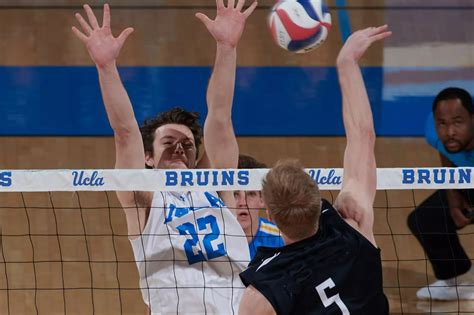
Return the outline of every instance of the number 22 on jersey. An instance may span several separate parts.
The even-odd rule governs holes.
[[[227,255],[226,251],[220,232],[219,226],[216,217],[212,215],[198,218],[195,224],[191,222],[184,223],[178,226],[177,229],[181,235],[186,235],[187,239],[184,243],[184,248],[189,264],[192,264],[208,260]],[[199,236],[203,236],[201,245]]]

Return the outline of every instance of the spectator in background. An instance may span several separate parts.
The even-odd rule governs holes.
[[[473,223],[473,217],[474,189],[461,189],[457,190],[439,190],[430,196],[408,216],[408,226],[420,243],[427,255],[432,265],[437,281],[417,291],[418,299],[453,300],[474,299],[474,273],[471,267],[471,262],[460,242],[457,231]],[[474,167],[474,111],[472,97],[467,91],[459,88],[447,88],[440,92],[436,97],[433,103],[432,112],[429,116],[426,123],[426,141],[439,152],[442,166],[447,167]]]

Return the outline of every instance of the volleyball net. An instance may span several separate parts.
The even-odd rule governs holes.
[[[136,262],[128,236],[124,212],[117,199],[114,191],[160,191],[164,192],[209,191],[255,191],[261,189],[261,183],[268,169],[240,170],[212,170],[0,170],[0,226],[1,230],[0,263],[0,314],[143,314],[145,310]],[[374,208],[375,217],[374,230],[377,244],[381,248],[384,277],[384,289],[390,301],[391,314],[425,313],[474,313],[474,304],[459,299],[446,304],[430,300],[413,304],[418,289],[436,280],[429,260],[407,225],[407,219],[412,211],[438,190],[453,189],[464,191],[474,188],[474,168],[393,168],[377,170],[377,192]],[[342,183],[342,169],[306,169],[320,189],[322,196],[333,203]],[[461,242],[469,257],[474,257],[473,225],[458,231]],[[262,211],[251,207],[248,211]]]

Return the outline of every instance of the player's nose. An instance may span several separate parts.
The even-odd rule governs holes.
[[[183,154],[184,152],[184,150],[182,145],[179,141],[175,146],[175,153],[179,154]]]

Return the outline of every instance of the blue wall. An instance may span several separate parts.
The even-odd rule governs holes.
[[[234,123],[237,135],[276,136],[284,135],[295,136],[335,136],[344,134],[341,113],[341,97],[334,67],[243,67],[238,69],[234,110]],[[102,103],[95,67],[0,67],[0,135],[48,135],[61,136],[112,135]],[[406,82],[400,85],[384,84],[387,75],[411,69],[375,67],[366,67],[363,72],[373,109],[377,133],[381,136],[422,136],[425,116],[430,110],[433,97],[442,87],[452,84],[468,88],[474,87],[474,78],[453,82]],[[125,67],[120,69],[123,80],[131,98],[138,121],[174,106],[180,106],[206,114],[205,93],[211,69],[207,67]],[[446,69],[421,69],[416,70],[418,75],[425,73],[429,78],[433,71],[446,71]]]

